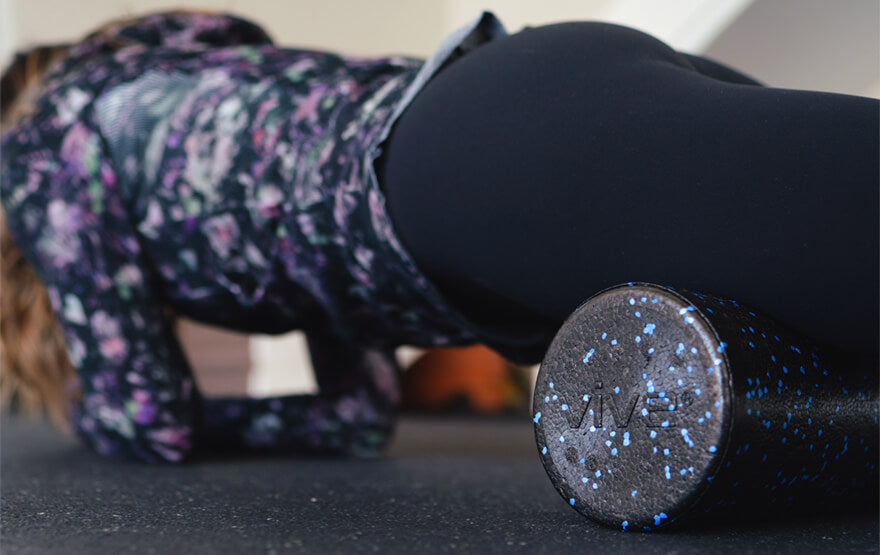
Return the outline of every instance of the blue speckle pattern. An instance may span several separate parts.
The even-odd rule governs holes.
[[[595,352],[595,348],[591,348],[587,353],[584,358],[583,361],[584,363],[588,363],[590,359],[594,354]]]
[[[543,365],[536,387],[536,405],[549,394],[548,383],[554,383],[555,391],[535,427],[540,439],[543,427],[564,423],[566,443],[542,449],[542,460],[550,475],[567,476],[553,482],[566,499],[575,499],[577,511],[620,529],[650,530],[699,513],[794,511],[816,503],[815,499],[843,504],[876,489],[877,420],[876,377],[853,373],[798,336],[735,301],[682,291],[675,292],[689,300],[669,315],[670,292],[661,294],[626,296],[617,320],[603,320],[594,327],[582,325],[566,344],[578,367],[570,373],[551,374]],[[658,491],[702,492],[692,498],[698,505],[655,505],[657,510],[646,514],[642,511],[657,499]],[[701,326],[712,331],[705,341],[678,332]],[[724,395],[725,387],[732,387],[730,399]]]
[[[709,353],[705,343],[694,343],[694,338],[678,340],[668,349],[663,341],[662,331],[678,325],[694,326],[696,309],[690,305],[675,313],[673,322],[663,315],[659,297],[629,297],[627,315],[637,327],[594,328],[578,336],[577,356],[584,382],[578,386],[581,406],[572,405],[568,391],[568,378],[561,375],[537,383],[536,397],[559,395],[543,410],[539,428],[547,417],[554,421],[564,413],[567,424],[566,444],[543,454],[546,460],[565,459],[566,464],[577,463],[560,492],[577,500],[577,509],[583,512],[589,511],[592,503],[628,484],[625,494],[631,500],[642,499],[641,480],[627,469],[642,456],[645,440],[650,441],[650,452],[668,462],[660,467],[660,478],[676,485],[698,483],[699,477],[685,451],[694,447],[694,437],[702,437],[708,432],[701,430],[694,435],[691,425],[682,432],[674,417],[682,401],[690,405],[699,399],[700,413],[720,410],[721,404],[716,405],[718,386],[709,387],[715,393],[707,396],[704,392],[709,382],[716,383],[716,378],[705,378],[694,374],[693,367],[720,367],[723,361],[715,358],[714,345]],[[622,353],[629,349],[636,349],[657,362],[637,371],[635,382],[617,379],[609,383],[597,373],[615,353]],[[640,527],[654,522],[635,517],[625,519],[628,524],[634,522]],[[591,452],[579,450],[586,442],[593,446]],[[574,457],[572,449],[589,456]],[[656,370],[662,369],[667,376],[657,376]],[[666,525],[668,511],[664,511],[662,521]],[[594,449],[603,447],[601,454]]]
[[[688,292],[684,295],[691,297],[709,319],[721,339],[717,351],[730,359],[736,403],[730,439],[725,447],[709,445],[708,452],[723,453],[724,464],[712,480],[704,510],[711,512],[722,510],[797,511],[819,506],[829,509],[857,504],[867,495],[874,495],[877,489],[877,434],[878,414],[876,369],[868,374],[853,371],[852,362],[840,354],[820,349],[809,340],[789,330],[767,317],[743,308],[734,301]],[[860,432],[860,452],[852,455],[850,438],[846,431]],[[840,432],[830,441],[821,441],[824,427],[836,427]],[[846,408],[846,422],[833,423],[842,403]],[[733,495],[720,495],[733,488],[743,491]],[[704,416],[708,421],[713,415],[707,410]]]

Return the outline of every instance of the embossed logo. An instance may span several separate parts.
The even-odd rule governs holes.
[[[688,391],[679,395],[672,393],[649,393],[645,394],[633,393],[628,396],[603,391],[603,383],[596,382],[593,394],[584,394],[581,403],[564,403],[567,421],[571,429],[576,429],[589,425],[600,428],[608,423],[606,416],[610,416],[616,428],[627,428],[637,410],[642,418],[638,418],[647,428],[669,428],[676,427],[674,413],[679,409],[690,405],[694,401]],[[677,401],[681,397],[681,407]]]

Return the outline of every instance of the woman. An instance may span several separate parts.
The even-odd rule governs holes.
[[[609,285],[638,278],[732,296],[768,312],[820,340],[874,357],[877,339],[877,101],[849,96],[769,89],[717,63],[675,52],[659,41],[630,29],[598,23],[566,23],[530,29],[508,36],[495,16],[487,12],[449,37],[428,61],[399,57],[366,59],[275,47],[256,25],[224,15],[173,13],[114,23],[67,49],[34,88],[21,92],[17,114],[4,108],[2,200],[11,236],[44,284],[81,391],[71,410],[75,430],[98,452],[115,458],[175,462],[209,445],[368,454],[381,447],[391,430],[397,399],[393,348],[399,344],[448,345],[484,342],[514,361],[537,363],[562,321],[584,298]],[[169,311],[246,332],[275,333],[301,327],[307,334],[320,390],[316,395],[263,399],[206,399],[199,395],[173,332]],[[41,368],[10,335],[31,333],[34,306],[12,312],[24,265],[10,266],[17,251],[4,248],[4,315],[6,368],[22,377]],[[32,382],[43,389],[67,387],[57,376],[35,376]],[[61,345],[43,326],[36,333]],[[832,287],[858,302],[843,302]]]

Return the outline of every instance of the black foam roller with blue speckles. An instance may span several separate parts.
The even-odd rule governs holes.
[[[564,322],[543,359],[535,390],[533,419],[540,458],[555,487],[570,505],[591,519],[625,530],[648,530],[703,517],[731,517],[827,511],[858,506],[877,507],[878,410],[876,368],[866,373],[858,371],[840,353],[816,347],[811,341],[735,301],[649,284],[628,284],[603,291],[584,303]]]

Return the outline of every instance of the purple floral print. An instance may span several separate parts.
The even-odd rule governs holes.
[[[70,357],[78,372],[83,398],[71,411],[76,430],[93,449],[110,457],[156,462],[181,460],[199,447],[213,446],[370,455],[383,445],[392,429],[397,396],[396,345],[460,345],[480,338],[419,271],[394,235],[372,165],[395,118],[440,63],[504,31],[489,13],[453,38],[456,46],[427,61],[403,57],[365,59],[311,51],[276,48],[257,26],[230,16],[172,14],[145,17],[113,31],[112,39],[125,45],[111,50],[106,35],[82,41],[48,76],[35,113],[3,136],[0,192],[11,232],[48,287],[52,304],[65,330]],[[200,396],[163,307],[196,319],[248,332],[274,333],[305,329],[320,390],[319,394],[265,399],[207,399]]]

